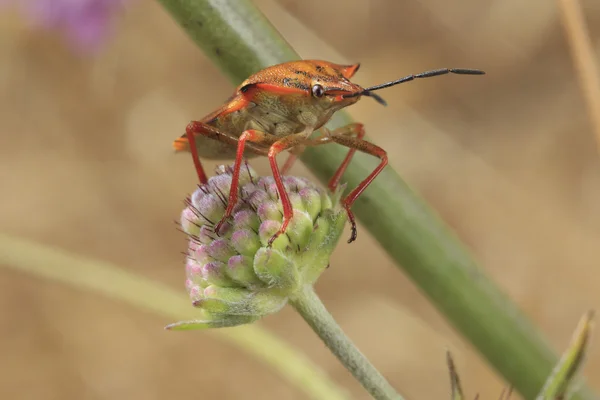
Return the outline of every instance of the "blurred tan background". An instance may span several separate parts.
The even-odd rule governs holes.
[[[355,80],[365,86],[438,67],[482,68],[489,73],[483,78],[449,76],[415,82],[384,91],[387,108],[366,99],[349,112],[365,124],[369,135],[390,153],[391,165],[430,202],[470,247],[490,275],[538,325],[558,352],[567,344],[580,316],[588,309],[600,307],[600,163],[596,142],[556,3],[547,0],[419,1],[370,0],[259,0],[257,4],[303,57],[363,63]],[[155,1],[137,0],[118,17],[115,35],[101,52],[89,58],[72,53],[58,34],[32,30],[15,12],[0,15],[0,230],[112,262],[183,291],[185,238],[173,224],[196,180],[189,155],[173,155],[171,144],[192,118],[201,118],[229,96],[233,87],[194,45]],[[164,332],[163,325],[172,322],[84,292],[4,269],[0,271],[0,399],[111,399],[222,398],[301,399],[305,396],[272,371],[211,334]],[[469,398],[479,391],[483,399],[496,399],[505,384],[449,326],[363,229],[354,245],[341,244],[316,289],[350,337],[409,399],[448,399],[445,349],[453,350]],[[306,353],[359,400],[369,398],[291,308],[259,322]],[[600,2],[588,0],[582,2],[597,56],[600,52]],[[584,371],[592,387],[600,393],[600,347],[594,342]],[[263,173],[269,172],[266,160],[253,163]],[[309,174],[300,163],[292,172],[305,176]]]

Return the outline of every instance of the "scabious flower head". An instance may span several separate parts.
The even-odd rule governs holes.
[[[199,187],[187,201],[187,206],[181,214],[181,225],[189,240],[186,268],[186,288],[194,305],[202,310],[204,319],[173,324],[167,328],[176,329],[185,329],[232,326],[252,322],[264,316],[279,311],[287,302],[288,298],[305,285],[312,285],[329,264],[329,258],[343,230],[347,216],[339,201],[341,189],[331,195],[302,177],[284,176],[283,180],[293,206],[294,215],[285,233],[279,236],[269,248],[268,241],[281,225],[283,213],[273,176],[260,177],[246,164],[241,171],[239,200],[235,207],[232,218],[223,225],[219,237],[214,232],[214,227],[224,215],[231,185],[232,168],[223,166],[217,168],[217,175],[210,178],[207,184]]]
[[[114,18],[128,0],[0,0],[0,5],[15,4],[20,7],[28,19],[32,21],[36,28],[62,31],[69,43],[77,52],[92,52],[97,50],[105,41],[111,30]]]

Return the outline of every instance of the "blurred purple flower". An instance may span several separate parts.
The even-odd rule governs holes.
[[[36,27],[43,29],[56,29],[62,32],[77,51],[90,52],[96,51],[104,42],[106,38],[110,33],[112,26],[113,18],[118,11],[122,9],[125,3],[132,0],[0,0],[0,5],[11,3],[15,3],[22,8],[25,13],[33,22]]]

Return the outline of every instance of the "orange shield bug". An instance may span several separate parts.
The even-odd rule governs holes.
[[[190,151],[201,184],[207,183],[207,177],[201,165],[200,158],[221,160],[234,159],[231,189],[224,218],[215,225],[215,233],[219,234],[222,224],[231,216],[238,199],[239,174],[243,158],[262,156],[268,157],[283,209],[283,218],[281,228],[269,241],[269,245],[285,231],[293,215],[293,210],[281,177],[291,166],[297,156],[305,146],[314,146],[329,143],[337,143],[351,149],[329,183],[331,191],[337,187],[356,150],[370,154],[380,159],[379,165],[355,188],[342,201],[353,230],[348,244],[356,239],[357,233],[355,219],[351,209],[352,204],[385,167],[388,161],[386,151],[372,143],[363,140],[365,133],[362,123],[354,123],[330,131],[323,128],[335,112],[355,103],[363,96],[370,97],[382,104],[387,105],[374,91],[417,79],[449,74],[482,75],[483,71],[471,69],[440,69],[407,76],[397,80],[370,87],[364,88],[350,81],[359,68],[360,64],[342,65],[320,60],[301,60],[274,65],[257,72],[239,85],[232,96],[218,109],[200,120],[189,123],[184,134],[173,143],[176,151]],[[283,151],[290,151],[290,156],[280,171],[275,157]],[[322,134],[316,138],[310,139],[313,132],[322,128]]]

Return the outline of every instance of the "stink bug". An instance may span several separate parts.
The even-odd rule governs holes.
[[[347,155],[329,183],[329,188],[334,191],[357,149],[379,158],[380,162],[373,172],[346,196],[342,201],[351,223],[352,233],[348,243],[356,240],[357,230],[351,207],[358,197],[384,168],[388,161],[386,151],[374,144],[363,140],[365,132],[362,124],[355,123],[330,131],[323,127],[335,112],[356,102],[363,96],[371,97],[383,105],[387,104],[374,91],[416,79],[448,74],[482,75],[483,71],[471,69],[440,69],[407,76],[397,80],[370,87],[364,88],[350,81],[359,68],[360,64],[342,65],[320,60],[301,60],[274,65],[255,73],[239,85],[232,96],[218,109],[200,120],[189,123],[184,134],[174,142],[175,151],[190,151],[201,184],[208,182],[199,157],[218,160],[235,159],[230,193],[224,218],[215,225],[215,234],[219,234],[222,224],[231,216],[238,199],[238,184],[242,159],[260,156],[268,157],[283,208],[282,228],[269,240],[269,245],[285,231],[293,215],[292,207],[281,177],[290,168],[298,154],[307,146],[314,146],[329,143],[338,143],[350,149]],[[290,152],[290,156],[280,172],[275,156],[286,150]],[[314,138],[310,136],[320,128],[322,133]]]

